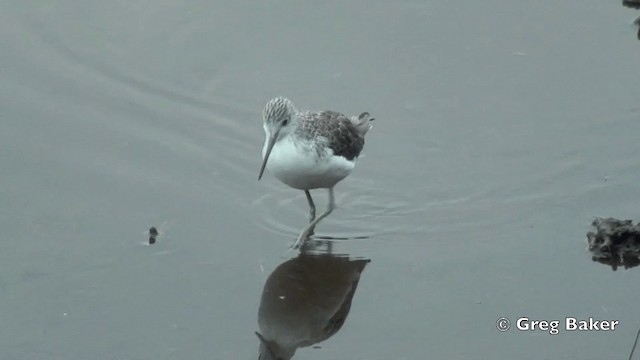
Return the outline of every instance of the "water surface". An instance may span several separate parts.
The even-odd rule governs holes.
[[[639,44],[632,23],[637,14],[615,2],[508,2],[490,0],[476,6],[453,1],[324,3],[284,1],[224,4],[190,1],[12,3],[0,12],[0,112],[3,126],[0,132],[0,224],[4,230],[0,247],[0,359],[227,359],[258,358],[258,310],[263,286],[269,274],[294,255],[286,250],[306,221],[307,209],[303,192],[290,189],[269,175],[257,182],[263,138],[260,112],[268,99],[285,94],[303,109],[333,109],[352,115],[368,110],[376,119],[355,172],[336,187],[338,209],[317,228],[318,235],[364,239],[334,242],[335,252],[371,261],[362,274],[345,325],[318,348],[298,349],[296,359],[386,359],[463,358],[468,359],[627,358],[639,324],[635,269],[615,271],[591,260],[584,237],[595,215],[637,220],[640,114],[637,98]],[[497,318],[553,320],[570,317],[620,320],[614,332],[497,331]],[[151,225],[160,231],[155,246],[146,245]],[[314,192],[318,207],[325,206],[326,192]]]

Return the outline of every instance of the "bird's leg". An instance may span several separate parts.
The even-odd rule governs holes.
[[[312,198],[310,193],[309,190],[305,190],[305,194],[310,208],[309,216],[310,218],[309,223],[311,223],[315,220],[316,210],[315,205]],[[312,236],[314,234],[314,230],[312,227],[309,232],[308,236]]]
[[[310,219],[309,221],[310,223],[314,221],[315,217],[316,209],[313,200],[309,191],[310,190],[305,190],[305,194],[310,208]]]
[[[335,202],[333,188],[329,188],[329,201],[328,206],[326,211],[313,221],[302,231],[296,241],[292,246],[292,248],[296,249],[300,247],[307,240],[317,224],[332,212],[335,208]]]

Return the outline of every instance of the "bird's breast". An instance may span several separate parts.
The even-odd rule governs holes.
[[[294,141],[291,136],[286,136],[275,143],[266,165],[268,171],[282,182],[294,188],[303,189],[330,188],[343,179],[352,171],[355,165],[355,160],[348,160],[342,156],[334,156],[333,151],[327,147],[320,146],[311,142]],[[264,158],[267,148],[267,139],[262,154]]]

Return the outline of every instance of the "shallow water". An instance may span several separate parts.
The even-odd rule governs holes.
[[[355,172],[336,187],[337,210],[316,228],[319,236],[356,239],[332,242],[334,252],[372,261],[363,270],[344,327],[317,348],[300,348],[295,358],[387,359],[460,358],[472,359],[627,358],[638,327],[636,269],[616,271],[590,260],[585,235],[594,216],[637,219],[640,112],[637,97],[639,44],[632,23],[639,14],[615,2],[589,1],[580,4],[546,1],[519,3],[490,0],[473,6],[454,1],[317,3],[285,1],[226,4],[171,1],[7,3],[0,14],[0,110],[3,126],[0,135],[0,224],[4,230],[0,250],[0,359],[237,359],[258,357],[258,310],[265,280],[277,267],[295,255],[286,250],[307,220],[305,195],[268,176],[257,182],[263,138],[260,111],[269,98],[286,94],[302,109],[334,109],[351,115],[369,111],[377,119]],[[615,332],[497,331],[497,318],[551,320],[569,317],[620,320]],[[160,231],[156,245],[146,245],[151,225]],[[313,192],[319,209],[327,203],[325,191]]]

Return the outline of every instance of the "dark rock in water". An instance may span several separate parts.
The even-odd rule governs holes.
[[[640,223],[635,225],[633,224],[632,220],[621,220],[613,218],[596,218],[592,224],[594,231],[588,232],[587,237],[589,245],[589,250],[592,254],[592,260],[611,266],[614,271],[621,265],[626,269],[640,265]]]
[[[623,0],[623,6],[624,6],[636,9],[640,9],[640,0]],[[640,41],[640,18],[639,18],[634,21],[634,25],[638,27],[639,27],[638,32],[638,38]]]
[[[623,0],[623,5],[627,7],[638,9],[640,9],[640,0]]]
[[[151,227],[149,230],[149,244],[154,244],[156,241],[156,237],[158,236],[158,232],[156,228],[155,227]]]

